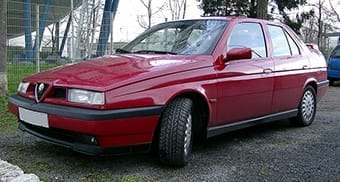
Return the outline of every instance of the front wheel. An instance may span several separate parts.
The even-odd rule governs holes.
[[[316,112],[316,94],[314,88],[310,86],[307,86],[304,90],[303,95],[300,102],[298,110],[298,114],[296,118],[295,117],[293,121],[296,122],[294,123],[300,126],[307,126],[311,124],[314,120]]]
[[[161,162],[165,164],[177,166],[184,166],[188,163],[190,156],[191,152],[193,135],[192,130],[192,111],[193,103],[191,99],[187,98],[178,98],[171,102],[164,112],[160,122],[159,145],[159,157]]]

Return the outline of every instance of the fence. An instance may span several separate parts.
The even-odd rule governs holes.
[[[46,3],[42,4],[28,3],[28,0],[13,0],[8,1],[7,30],[8,34],[7,51],[7,69],[9,90],[10,94],[14,92],[20,80],[25,76],[57,66],[93,57],[98,54],[98,47],[104,53],[113,53],[116,48],[120,47],[125,43],[107,43],[109,36],[106,37],[106,41],[97,40],[101,33],[100,29],[103,25],[107,27],[105,34],[109,35],[112,28],[108,25],[103,23],[110,23],[111,17],[106,17],[106,21],[102,23],[103,14],[106,16],[112,16],[112,12],[104,12],[104,5],[102,0],[65,0],[51,1],[40,1]],[[104,45],[98,46],[98,42],[105,42]]]

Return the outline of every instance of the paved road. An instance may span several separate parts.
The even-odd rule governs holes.
[[[18,133],[8,136],[0,136],[0,157],[22,167],[26,171],[37,174],[43,181],[56,180],[72,181],[85,180],[119,180],[127,176],[132,178],[137,177],[145,180],[166,181],[340,181],[340,87],[330,87],[327,94],[319,104],[315,122],[309,127],[292,127],[287,119],[273,123],[250,128],[220,136],[210,139],[201,146],[195,148],[190,164],[184,168],[175,169],[160,165],[155,158],[149,155],[137,155],[118,157],[91,157],[82,155],[63,148],[44,143],[29,135]]]

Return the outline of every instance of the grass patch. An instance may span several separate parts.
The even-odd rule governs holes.
[[[143,181],[151,182],[156,181],[151,178],[145,178],[139,175],[125,175],[127,176],[123,176],[119,181],[120,182],[145,182]]]
[[[0,133],[2,134],[9,133],[7,132],[12,133],[16,131],[17,131],[17,125],[18,127],[17,119],[14,115],[9,112],[7,108],[7,97],[1,96],[0,99]]]
[[[259,170],[257,171],[258,175],[262,176],[263,177],[268,177],[272,175],[271,170],[270,172],[269,165],[267,164],[265,164],[265,166]]]

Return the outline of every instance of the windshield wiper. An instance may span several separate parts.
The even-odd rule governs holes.
[[[119,48],[117,48],[116,51],[116,53],[130,53],[132,52]]]
[[[150,54],[150,53],[153,54],[166,54],[177,55],[177,53],[168,51],[164,51],[150,50],[139,50],[132,53]]]

